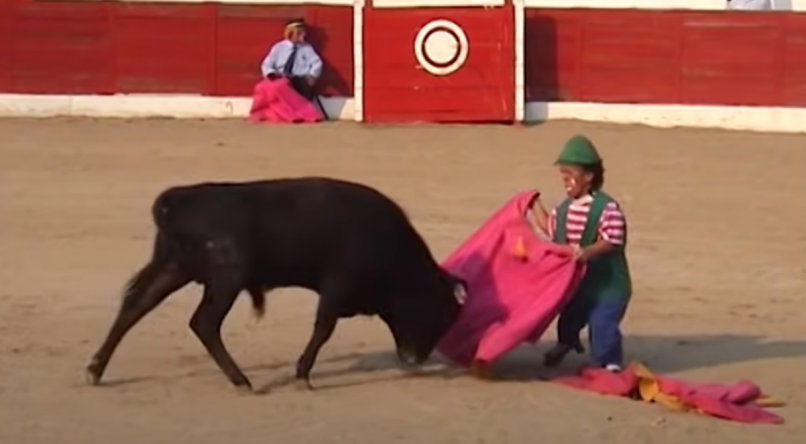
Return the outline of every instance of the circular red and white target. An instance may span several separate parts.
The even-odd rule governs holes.
[[[468,39],[463,29],[455,23],[448,20],[441,19],[431,21],[422,27],[416,35],[414,42],[415,57],[420,66],[429,73],[436,76],[446,76],[460,69],[467,60],[469,49]]]

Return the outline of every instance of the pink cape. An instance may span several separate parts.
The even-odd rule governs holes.
[[[571,258],[566,248],[538,240],[524,217],[527,206],[537,191],[525,191],[514,196],[497,211],[441,264],[452,273],[465,280],[468,287],[468,295],[459,318],[438,345],[437,350],[455,363],[466,366],[474,359],[489,363],[526,340],[537,341],[560,311],[584,273],[584,268]]]
[[[756,403],[763,400],[763,394],[758,386],[748,381],[742,381],[734,385],[706,384],[694,384],[663,376],[645,374],[640,376],[636,365],[632,365],[620,373],[612,373],[602,369],[583,369],[578,375],[556,378],[552,381],[568,386],[607,395],[622,396],[630,396],[638,391],[640,379],[653,379],[658,392],[672,397],[687,409],[711,416],[747,423],[758,423],[775,424],[782,423],[783,419],[779,416],[764,410]]]
[[[436,347],[438,351],[457,364],[468,366],[474,359],[488,363],[525,341],[536,342],[560,311],[584,273],[584,267],[573,260],[563,247],[538,240],[523,217],[528,203],[537,192],[527,191],[515,195],[486,221],[442,263],[444,267],[467,282],[468,292],[460,317]],[[759,407],[765,400],[759,387],[745,380],[733,386],[711,384],[694,384],[653,374],[641,366],[633,365],[617,375],[602,369],[583,369],[578,375],[554,378],[553,381],[564,385],[608,395],[631,396],[639,392],[644,400],[651,402],[664,402],[681,410],[691,410],[712,416],[748,423],[779,423],[783,421],[780,417]]]
[[[251,106],[249,120],[253,122],[288,123],[314,123],[322,120],[321,114],[315,106],[295,91],[288,80],[283,78],[273,80],[264,79],[255,86]]]

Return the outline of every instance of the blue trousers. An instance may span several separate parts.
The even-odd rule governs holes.
[[[558,340],[560,344],[575,346],[580,345],[580,334],[587,324],[590,349],[590,356],[596,365],[601,366],[612,364],[623,365],[622,334],[620,328],[620,324],[626,312],[629,297],[616,297],[609,299],[599,300],[581,295],[575,295],[562,312],[558,320],[557,329]]]

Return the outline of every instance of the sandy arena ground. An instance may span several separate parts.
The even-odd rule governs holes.
[[[590,442],[677,444],[688,442],[795,444],[806,434],[805,289],[806,223],[806,137],[698,130],[666,130],[560,122],[529,128],[485,127],[362,127],[350,124],[274,128],[229,121],[24,119],[0,121],[0,444],[256,443],[377,444],[392,443],[527,443],[576,444]],[[744,426],[694,415],[670,413],[659,407],[578,392],[535,380],[543,347],[518,349],[496,367],[508,380],[494,383],[437,376],[405,378],[392,365],[390,336],[378,320],[355,319],[342,322],[313,372],[319,391],[305,394],[278,382],[287,376],[311,329],[314,296],[292,289],[271,294],[266,320],[255,324],[245,299],[238,302],[225,327],[225,342],[257,386],[273,386],[266,396],[238,394],[228,383],[186,326],[200,292],[192,286],[175,295],[130,333],[109,366],[104,387],[86,387],[82,370],[105,334],[119,302],[119,287],[148,256],[152,231],[148,209],[155,194],[167,185],[213,179],[241,179],[301,175],[328,175],[370,183],[398,199],[407,208],[439,257],[443,257],[511,193],[530,186],[544,189],[547,203],[556,203],[562,194],[551,162],[564,138],[582,130],[599,143],[607,165],[607,190],[621,200],[631,223],[630,255],[637,289],[626,325],[628,351],[655,370],[699,381],[732,382],[749,377],[790,404],[779,410],[788,420],[783,426]]]

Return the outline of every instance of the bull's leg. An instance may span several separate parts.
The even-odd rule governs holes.
[[[313,389],[310,379],[310,373],[317,358],[319,352],[323,346],[331,337],[335,329],[338,319],[338,313],[329,306],[326,302],[334,300],[327,295],[323,295],[320,299],[313,332],[301,356],[299,357],[296,368],[296,379],[298,388],[309,390]]]
[[[251,390],[252,386],[250,382],[234,361],[224,345],[221,336],[221,328],[224,320],[234,303],[241,289],[239,285],[231,283],[233,281],[219,282],[214,281],[205,285],[203,297],[192,317],[189,326],[202,343],[208,352],[233,385],[237,387]]]
[[[150,282],[146,282],[141,288],[133,287],[125,297],[116,318],[103,343],[92,359],[86,369],[88,382],[93,385],[98,385],[113,354],[125,334],[145,316],[170,295],[187,284],[189,280],[179,269],[168,267],[156,274]]]
[[[408,363],[405,354],[403,341],[402,343],[399,333],[396,331],[394,322],[390,315],[386,313],[380,313],[379,316],[389,329],[393,337],[395,343],[396,349],[397,362],[401,368],[407,371],[413,370],[413,366]]]
[[[479,379],[486,380],[492,379],[489,363],[481,360],[473,360],[470,366],[470,371],[471,375]]]

